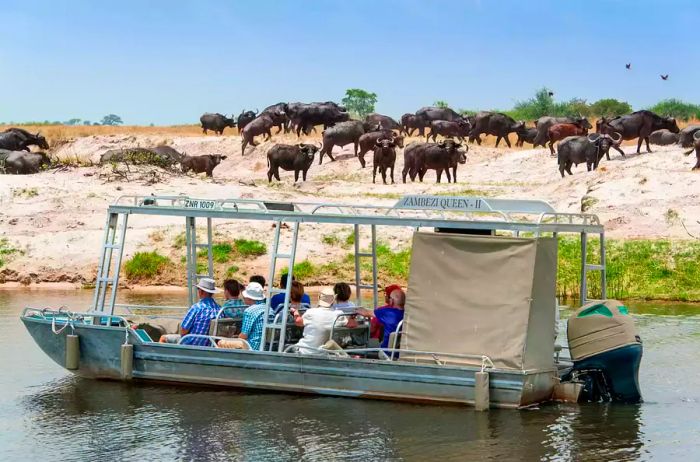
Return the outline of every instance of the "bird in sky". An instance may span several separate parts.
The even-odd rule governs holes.
[[[668,80],[669,75],[667,74],[665,75],[660,75],[661,79],[665,81],[666,80]]]
[[[625,65],[626,69],[630,70],[631,68],[631,63],[628,63]]]
[[[554,96],[554,92],[550,91],[549,90],[548,94],[551,98],[552,97]]]

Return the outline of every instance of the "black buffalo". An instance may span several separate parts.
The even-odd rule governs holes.
[[[287,133],[290,131],[288,125],[289,119],[287,115],[288,107],[288,103],[278,103],[267,107],[268,108],[263,109],[262,114],[268,114],[273,121],[274,125],[278,127],[277,135],[283,130]]]
[[[46,168],[50,167],[51,163],[50,159],[45,153],[41,152],[13,151],[11,150],[0,149],[0,173],[15,174],[32,174],[37,173]]]
[[[420,130],[419,131],[419,135],[422,136],[424,135],[424,130],[425,126],[423,121],[419,117],[414,114],[407,113],[401,116],[401,131],[408,136],[412,136],[416,129]]]
[[[691,154],[694,150],[696,155],[696,163],[692,170],[700,169],[700,131],[696,131],[693,136],[694,144],[691,149],[684,153],[686,156]]]
[[[373,151],[378,140],[385,138],[388,138],[393,140],[397,147],[403,148],[404,137],[400,135],[396,135],[392,130],[382,130],[378,131],[372,131],[364,134],[360,137],[358,142],[359,146],[358,158],[363,169],[366,166],[364,156],[369,151]]]
[[[258,114],[258,110],[254,111],[246,111],[242,110],[237,119],[237,125],[240,134],[245,127],[247,125],[251,122],[256,118]]]
[[[383,130],[396,130],[400,131],[403,127],[398,122],[389,116],[384,115],[376,113],[371,113],[364,117],[367,124],[378,125]]]
[[[303,181],[306,181],[307,172],[312,164],[316,153],[320,147],[310,144],[300,144],[294,145],[280,144],[276,144],[267,152],[268,172],[268,180],[270,183],[274,176],[280,182],[279,167],[286,171],[294,171],[295,182],[298,181],[299,173],[301,171]]]
[[[257,135],[266,135],[266,139],[269,141],[272,135],[271,130],[274,126],[274,122],[269,114],[261,114],[245,126],[241,132],[242,154],[244,156],[246,146],[249,144],[253,146],[258,146],[254,139]]]
[[[379,170],[384,184],[387,184],[386,177],[387,170],[391,170],[390,176],[392,184],[394,184],[394,169],[396,158],[396,144],[392,138],[383,138],[376,141],[374,149],[373,162],[373,183],[376,183],[376,176],[377,170]]]
[[[435,142],[438,134],[444,137],[452,137],[457,138],[464,142],[464,137],[468,137],[471,130],[471,125],[466,119],[459,119],[455,121],[438,120],[430,122],[430,133],[426,137],[426,143],[432,136],[433,142]]]
[[[654,131],[662,129],[667,129],[673,133],[680,133],[675,119],[671,117],[662,117],[648,110],[641,110],[628,115],[619,116],[611,119],[603,119],[597,127],[599,133],[611,135],[616,132],[622,135],[622,140],[630,140],[638,138],[637,153],[640,154],[642,142],[646,142],[647,152],[652,152],[650,148],[649,139],[650,134]],[[624,156],[625,154],[619,145],[613,147]]]
[[[674,133],[667,129],[660,129],[662,130],[657,130],[651,133],[649,137],[649,140],[651,144],[664,146],[669,145],[677,144],[679,142],[680,134],[678,133]]]
[[[205,113],[200,117],[200,121],[203,133],[207,134],[208,130],[214,131],[218,135],[222,135],[224,130],[226,127],[235,128],[236,124],[234,118],[229,118],[222,114],[218,113]]]
[[[197,173],[206,173],[206,177],[213,177],[213,169],[228,157],[224,155],[215,154],[215,155],[184,156],[181,162],[182,172],[186,173],[191,170]]]
[[[522,147],[524,144],[526,142],[534,145],[534,141],[537,134],[537,128],[533,127],[527,128],[529,127],[523,127],[515,133],[518,137],[515,146],[518,147]]]
[[[344,107],[332,102],[324,102],[307,104],[301,103],[289,103],[288,107],[290,122],[298,136],[300,136],[302,129],[306,135],[317,125],[322,125],[326,129],[338,123],[350,120],[350,115]]]
[[[354,153],[356,157],[358,153],[359,139],[365,132],[365,123],[360,121],[345,121],[337,124],[327,129],[323,132],[323,146],[320,152],[319,164],[321,164],[325,153],[330,157],[331,161],[335,160],[332,155],[332,148],[337,145],[341,147],[352,143],[354,146]]]
[[[573,164],[577,165],[586,162],[588,172],[596,168],[603,156],[608,154],[609,149],[622,141],[618,134],[617,140],[610,135],[593,133],[586,136],[575,136],[567,137],[559,143],[557,156],[559,169],[560,173],[563,179],[565,170],[570,175],[572,175],[571,168]]]
[[[481,144],[480,134],[492,135],[497,137],[495,146],[498,147],[501,139],[504,139],[508,147],[512,147],[508,135],[513,132],[517,132],[525,127],[524,121],[517,121],[503,113],[491,112],[480,112],[475,117],[474,126],[469,135],[470,141],[475,141],[479,144]]]
[[[21,128],[9,128],[0,134],[0,149],[15,151],[29,151],[29,146],[37,146],[41,149],[49,149],[49,145],[45,137],[39,133],[33,134]]]
[[[414,182],[416,175],[422,183],[425,174],[428,169],[436,169],[437,183],[440,183],[442,172],[445,172],[449,182],[452,181],[456,182],[456,174],[458,165],[466,163],[466,150],[460,150],[461,145],[453,140],[446,140],[436,143],[421,143],[415,142],[408,145],[404,151],[404,168],[402,172],[402,179],[405,184],[407,173]],[[452,175],[450,175],[450,169],[452,169]]]
[[[583,129],[592,129],[592,126],[586,117],[560,117],[542,116],[535,123],[537,130],[537,135],[534,141],[534,146],[546,146],[546,144],[549,140],[548,131],[551,126],[560,123],[569,123],[578,125]]]
[[[693,125],[689,125],[681,130],[679,134],[679,142],[683,148],[688,148],[694,146],[694,134],[700,130],[700,125],[695,124]]]

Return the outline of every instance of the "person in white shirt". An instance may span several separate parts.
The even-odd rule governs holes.
[[[345,324],[345,319],[339,319],[336,324],[336,318],[343,313],[334,308],[336,298],[332,288],[324,288],[319,297],[318,307],[308,309],[302,316],[296,308],[292,308],[292,314],[296,325],[304,328],[302,339],[297,343],[298,351],[303,354],[312,354],[330,339],[330,332],[335,322],[337,327]]]

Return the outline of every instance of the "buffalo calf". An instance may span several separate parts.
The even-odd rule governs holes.
[[[181,164],[183,173],[186,173],[191,170],[197,173],[201,173],[205,172],[207,177],[213,177],[213,170],[221,161],[226,159],[228,157],[218,154],[212,155],[189,156],[185,155],[182,159]]]

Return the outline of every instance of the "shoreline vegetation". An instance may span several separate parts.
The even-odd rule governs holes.
[[[646,300],[700,302],[700,241],[660,239],[606,239],[608,297],[627,300]],[[185,286],[185,258],[177,259],[154,250],[149,252],[140,252],[123,262],[122,277],[125,289],[135,288],[140,292],[172,290]],[[322,245],[340,248],[342,256],[321,263],[307,259],[296,262],[294,269],[295,276],[307,286],[324,286],[341,280],[354,281],[353,235],[323,235]],[[251,265],[258,258],[267,260],[267,248],[262,242],[239,239],[228,242],[217,242],[213,247],[214,274],[218,281],[231,277],[245,281],[261,265]],[[580,298],[580,239],[564,237],[559,240],[557,295],[561,300]],[[380,285],[394,283],[407,284],[411,253],[409,248],[392,249],[388,244],[379,242],[377,246],[378,278]],[[589,272],[589,298],[595,298],[600,290],[599,272]],[[596,239],[588,239],[588,262],[598,262],[599,243]],[[361,264],[363,278],[371,278],[371,262],[364,258]],[[207,252],[199,252],[197,264],[199,270],[206,271]],[[0,255],[10,256],[17,251],[6,246],[8,241],[0,242]],[[25,284],[0,284],[0,288],[29,287]],[[90,281],[80,285],[67,285],[89,289],[94,286]],[[56,288],[56,284],[44,283],[46,288]],[[33,284],[31,289],[40,289],[42,284]],[[279,273],[287,272],[287,268],[281,268]]]

